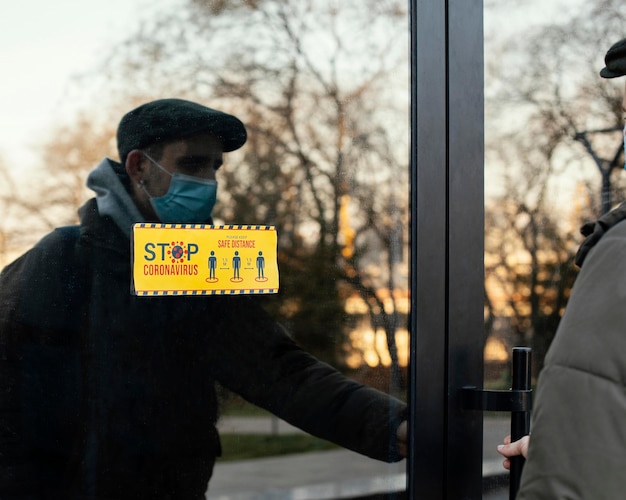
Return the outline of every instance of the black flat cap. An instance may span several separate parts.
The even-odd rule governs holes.
[[[140,149],[156,143],[174,141],[188,138],[204,132],[210,133],[221,141],[224,153],[238,149],[246,142],[247,136],[243,123],[235,116],[186,100],[171,98],[157,100],[144,104],[129,112],[121,119],[117,132],[118,152],[123,165],[129,152],[135,149]]]
[[[605,78],[613,78],[626,75],[626,39],[622,39],[610,47],[605,56],[605,67],[600,71],[600,75]]]

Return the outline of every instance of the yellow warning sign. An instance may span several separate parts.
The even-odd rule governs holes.
[[[162,296],[236,294],[260,294],[277,293],[279,285],[277,258],[277,238],[274,226],[218,226],[191,224],[146,224],[133,225],[132,242],[133,293],[139,296]]]

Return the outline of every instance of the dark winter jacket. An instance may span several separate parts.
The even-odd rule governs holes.
[[[133,222],[120,207],[126,204],[119,165],[106,159],[89,179],[99,196],[82,207],[80,229],[57,229],[3,271],[0,277],[0,498],[163,499],[203,499],[220,446],[215,424],[218,416],[214,380],[308,432],[379,460],[398,461],[395,434],[404,405],[384,394],[344,378],[338,372],[307,354],[261,309],[255,296],[165,297],[138,297],[131,294],[129,224]]]
[[[524,469],[517,499],[574,499],[613,500],[626,497],[626,378],[626,221],[626,204],[582,229],[587,238],[577,255],[577,263],[582,266],[564,314],[540,375],[533,409],[529,453]]]

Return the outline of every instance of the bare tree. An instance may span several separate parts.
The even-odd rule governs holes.
[[[97,75],[84,75],[76,88],[97,88],[97,106],[92,98],[73,124],[59,127],[41,149],[46,181],[28,197],[13,195],[13,206],[34,219],[25,238],[36,238],[55,226],[75,222],[77,209],[89,195],[84,188],[85,175],[107,154],[115,159],[114,130],[122,111],[152,98],[175,96],[197,100],[241,116],[250,132],[247,147],[228,156],[229,165],[220,172],[220,202],[216,208],[217,222],[274,224],[278,228],[283,299],[274,307],[296,336],[321,357],[332,358],[345,344],[336,334],[346,318],[342,303],[344,284],[355,289],[372,309],[372,324],[384,324],[395,373],[399,373],[394,336],[398,319],[395,304],[380,299],[379,289],[386,288],[392,298],[396,287],[406,288],[406,259],[399,261],[402,227],[408,220],[408,111],[407,18],[406,5],[398,0],[302,1],[293,0],[225,1],[190,0],[184,9],[167,10],[137,26],[139,31],[112,52]],[[349,225],[339,223],[342,209],[349,214]]]
[[[398,263],[381,276],[368,272],[367,244],[347,258],[343,254],[345,239],[339,220],[343,200],[349,199],[356,242],[376,240],[385,255],[390,254],[390,243],[399,229],[392,224],[371,224],[393,206],[395,220],[406,219],[408,166],[408,114],[407,15],[405,3],[396,0],[322,1],[304,0],[228,1],[190,0],[185,9],[166,13],[153,23],[147,23],[109,60],[109,71],[118,76],[115,94],[131,97],[169,94],[196,99],[237,114],[247,124],[250,140],[244,151],[233,155],[234,162],[219,175],[222,188],[216,215],[229,223],[265,222],[276,225],[280,236],[281,280],[287,297],[279,309],[298,337],[327,343],[319,349],[338,349],[342,339],[329,337],[344,316],[340,301],[339,283],[348,283],[366,296],[379,287],[402,286],[391,278]],[[389,315],[387,334],[393,350],[394,312],[382,310]]]
[[[486,211],[486,228],[487,232],[485,265],[487,289],[486,303],[489,318],[507,317],[516,343],[533,346],[534,370],[539,371],[543,365],[543,358],[552,340],[568,299],[576,274],[573,259],[577,245],[572,231],[565,228],[553,217],[553,213],[540,205],[533,207],[505,198],[488,205]]]
[[[0,222],[0,261],[3,265],[18,255],[40,238],[54,225],[54,217],[46,210],[45,197],[43,201],[39,196],[46,190],[38,191],[41,187],[39,182],[33,183],[31,175],[27,178],[15,175],[6,167],[4,163],[0,163],[0,202],[2,218]]]
[[[559,155],[554,162],[554,174],[565,174],[582,180],[593,177],[594,170],[600,174],[595,217],[607,211],[624,197],[612,200],[611,178],[615,181],[616,167],[623,164],[622,143],[622,86],[600,78],[598,73],[603,64],[603,57],[609,46],[624,36],[623,29],[625,18],[621,4],[613,0],[596,0],[588,2],[575,2],[567,12],[568,17],[562,17],[551,23],[533,28],[512,40],[505,40],[489,66],[493,92],[489,101],[493,112],[491,116],[494,126],[525,137],[532,137],[537,143],[536,147],[560,148]]]
[[[52,132],[50,139],[42,147],[42,167],[47,175],[41,177],[46,180],[40,187],[39,199],[44,201],[47,211],[54,214],[54,225],[71,224],[78,222],[77,209],[93,194],[86,187],[85,182],[88,172],[92,169],[106,156],[116,157],[115,137],[116,121],[110,120],[100,124],[98,120],[80,113],[72,124],[62,125]]]
[[[487,207],[486,238],[486,277],[489,295],[486,305],[491,309],[488,318],[498,314],[509,316],[516,336],[534,346],[536,365],[540,368],[547,348],[555,332],[576,274],[573,259],[577,247],[582,240],[578,230],[584,219],[595,218],[624,197],[615,187],[617,166],[623,163],[621,94],[624,90],[614,82],[604,80],[598,75],[607,48],[623,36],[624,15],[620,3],[611,0],[568,3],[568,10],[556,20],[535,26],[506,40],[488,56],[487,99],[487,144],[488,178],[500,177],[500,188]]]

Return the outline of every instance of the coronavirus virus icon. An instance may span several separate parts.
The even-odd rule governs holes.
[[[180,241],[175,241],[170,243],[170,246],[167,252],[171,259],[172,263],[180,263],[184,261],[184,259],[188,252],[184,246],[184,242]]]

